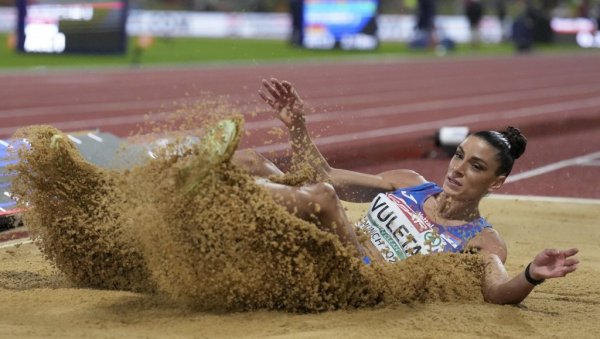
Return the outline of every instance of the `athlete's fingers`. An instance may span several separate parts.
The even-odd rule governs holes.
[[[282,86],[280,81],[279,80],[275,78],[271,78],[270,81],[271,86],[277,91],[280,96],[281,96],[285,95],[285,91]]]
[[[287,81],[282,81],[282,84],[286,91],[289,95],[293,95],[297,97],[297,94],[295,92],[291,83]]]
[[[273,108],[275,108],[273,99],[272,99],[265,94],[261,91],[259,89],[258,93],[261,98],[268,104]]]
[[[570,257],[578,253],[579,250],[576,248],[573,248],[565,250],[563,252],[566,257]]]
[[[295,89],[291,83],[287,81],[282,81],[281,83],[283,87],[288,98],[289,98],[295,101],[299,101],[301,99],[300,98]]]
[[[571,259],[566,259],[563,264],[565,266],[570,266],[577,265],[579,262],[580,261],[576,258],[569,258]]]
[[[275,88],[279,93],[279,94],[283,96],[284,95],[288,94],[288,92],[284,86],[283,87],[282,83],[275,79],[271,81],[273,84]]]
[[[574,266],[569,266],[561,268],[559,271],[559,276],[563,277],[570,273],[574,272],[577,268],[577,265],[572,265]]]
[[[278,100],[280,96],[278,92],[272,86],[270,82],[264,79],[263,78],[262,84],[263,82],[263,86],[271,95],[276,100]]]
[[[550,257],[558,255],[561,252],[557,249],[545,249],[543,252],[544,255]]]

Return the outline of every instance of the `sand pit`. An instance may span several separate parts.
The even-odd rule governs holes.
[[[481,262],[478,255],[439,254],[413,257],[394,265],[364,265],[351,248],[342,244],[336,236],[288,213],[253,177],[227,160],[241,136],[241,117],[227,115],[239,128],[217,127],[213,109],[218,104],[204,106],[192,119],[178,115],[174,121],[189,126],[207,126],[190,134],[189,128],[179,129],[201,141],[189,147],[186,138],[155,152],[153,159],[124,171],[101,169],[86,162],[62,133],[49,126],[33,126],[18,133],[31,144],[21,149],[12,188],[17,199],[28,203],[22,219],[36,243],[0,247],[0,296],[2,311],[0,337],[333,337],[390,335],[395,336],[515,336],[590,335],[600,309],[600,268],[594,234],[599,215],[597,203],[486,200],[483,212],[505,238],[509,247],[508,271],[517,275],[542,247],[580,247],[582,264],[577,274],[542,284],[520,307],[485,304],[480,292]],[[367,204],[346,204],[350,219],[358,220]]]
[[[598,203],[547,202],[509,199],[486,199],[483,212],[507,241],[509,252],[507,267],[511,275],[520,272],[538,250],[550,246],[564,248],[576,245],[580,250],[579,258],[582,262],[578,271],[563,279],[552,279],[541,285],[519,306],[501,306],[488,304],[479,300],[397,304],[310,314],[301,314],[261,310],[248,312],[222,313],[194,311],[143,293],[75,288],[45,260],[33,244],[0,248],[0,337],[7,337],[168,337],[272,337],[285,338],[328,337],[420,336],[435,337],[596,337],[600,315],[600,252],[597,244],[600,215]],[[366,205],[348,204],[349,214],[356,219]]]

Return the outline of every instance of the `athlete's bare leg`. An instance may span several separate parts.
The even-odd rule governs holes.
[[[362,246],[358,240],[355,228],[349,221],[339,198],[331,184],[319,183],[297,187],[274,183],[263,178],[272,175],[283,175],[282,171],[274,164],[255,151],[249,149],[237,151],[232,159],[232,163],[245,169],[257,177],[256,182],[270,191],[277,201],[291,213],[302,219],[315,224],[321,229],[336,234],[343,243],[356,250],[362,260],[366,253],[372,261],[384,262],[383,258],[368,240]]]
[[[260,154],[254,150],[251,149],[237,150],[231,160],[232,163],[237,166],[245,169],[251,174],[255,176],[262,177],[267,177],[271,175],[282,175],[284,174],[277,166]]]
[[[356,250],[358,255],[362,258],[366,254],[359,242],[354,227],[349,221],[346,215],[343,207],[332,186],[326,183],[319,183],[297,187],[284,185],[275,183],[259,178],[256,182],[271,192],[276,201],[286,208],[289,212],[302,219],[316,224],[321,229],[336,234],[344,244]]]

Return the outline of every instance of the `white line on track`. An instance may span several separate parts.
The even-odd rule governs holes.
[[[92,139],[98,142],[102,143],[103,141],[103,139],[99,136],[90,132],[91,133],[87,133],[87,136]]]
[[[28,244],[33,242],[32,240],[28,238],[23,238],[25,239],[17,239],[8,241],[1,243],[0,244],[0,249],[17,246],[18,245]]]
[[[585,204],[600,205],[600,199],[575,198],[567,197],[559,197],[537,196],[521,195],[499,194],[492,194],[484,199],[501,200],[519,200],[526,201],[549,202],[567,203],[578,204]]]
[[[78,144],[82,144],[82,141],[79,139],[69,134],[67,135],[70,140]]]
[[[332,94],[315,98],[311,98],[307,100],[314,107],[324,106],[329,107],[347,107],[353,105],[358,105],[374,107],[379,106],[382,102],[410,100],[422,94],[423,88],[427,88],[430,96],[444,96],[440,99],[423,101],[402,105],[401,107],[410,107],[414,105],[428,109],[423,104],[432,106],[436,109],[498,103],[548,98],[554,98],[558,96],[575,95],[598,92],[598,84],[590,83],[547,86],[556,83],[557,79],[548,79],[549,82],[527,81],[512,83],[500,84],[489,90],[494,93],[468,94],[464,89],[437,87],[433,85],[439,85],[435,81],[427,86],[421,86],[414,84],[410,89],[400,89],[396,88],[397,83],[391,82],[386,86],[381,87],[381,81],[376,82],[377,88],[369,86],[370,92],[365,92],[363,88],[360,93],[348,91],[337,95]],[[391,107],[399,108],[397,104]],[[346,109],[343,114],[347,116]]]
[[[441,127],[451,125],[459,125],[489,121],[504,120],[509,120],[513,121],[516,119],[531,116],[583,109],[591,108],[600,106],[600,97],[590,99],[569,101],[555,104],[547,104],[519,109],[514,110],[496,111],[467,115],[446,119],[437,120],[405,125],[370,130],[322,137],[318,138],[315,142],[319,146],[340,143],[356,140],[375,139],[428,130],[434,131]],[[282,151],[290,146],[286,143],[275,144],[256,147],[255,150],[262,153],[267,152]]]
[[[579,87],[568,89],[563,88],[553,89],[544,89],[528,91],[510,92],[498,94],[493,94],[426,101],[399,105],[399,104],[363,109],[355,109],[313,114],[308,115],[306,120],[310,123],[329,121],[334,121],[350,117],[358,119],[363,118],[374,118],[388,116],[399,116],[403,114],[409,114],[439,110],[445,110],[453,108],[475,107],[481,105],[515,101],[528,99],[545,98],[549,97],[552,98],[562,95],[581,93],[597,93],[597,89],[590,90],[588,84],[587,88],[583,87]],[[276,127],[279,123],[271,118],[270,120],[256,121],[247,122],[246,126],[250,129],[267,128]]]
[[[595,152],[589,154],[553,163],[517,174],[508,177],[505,183],[510,183],[540,175],[575,165],[585,164],[586,163],[600,159],[600,152]]]
[[[377,117],[405,114],[444,109],[468,107],[529,99],[553,98],[557,96],[566,95],[597,93],[600,89],[589,84],[565,86],[538,89],[511,91],[495,94],[486,94],[474,96],[467,96],[425,101],[400,105],[396,104],[368,109],[359,109],[313,114],[309,115],[309,123],[338,120],[349,116],[358,118]],[[151,109],[165,104],[168,100],[156,100],[152,101],[131,101],[100,103],[77,104],[13,109],[0,111],[0,118],[46,115],[51,116],[56,113],[65,114],[90,114],[116,110],[123,111],[137,109]],[[364,97],[360,95],[355,95],[350,98],[346,96],[331,96],[319,99],[329,105],[335,104],[335,99],[348,106],[348,100],[359,97],[362,104],[367,103],[376,97],[378,103],[383,99],[370,93]],[[262,121],[246,122],[246,129],[269,128],[278,125],[277,121],[271,119]],[[139,115],[131,115],[137,117],[137,122],[143,122],[146,114]],[[84,125],[88,119],[77,120]],[[0,133],[4,133],[4,129],[12,129],[9,127],[0,129]],[[175,99],[182,102],[190,98]],[[82,127],[100,127],[96,126],[83,125]],[[393,98],[397,98],[399,94],[394,94]],[[59,122],[55,123],[49,122],[56,126]],[[17,126],[11,128],[15,130]]]
[[[559,96],[593,94],[598,93],[599,88],[587,84],[576,86],[563,86],[550,88],[534,89],[512,91],[490,94],[472,95],[466,96],[424,101],[399,105],[382,106],[370,109],[352,110],[345,110],[335,113],[339,114],[332,119],[331,113],[317,115],[317,119],[313,119],[315,115],[310,115],[311,121],[315,120],[322,121],[325,119],[318,119],[322,115],[328,116],[330,120],[336,120],[342,117],[352,116],[354,112],[359,113],[357,117],[361,118],[370,117],[376,117],[436,110],[446,110],[452,108],[460,108],[503,103],[524,100],[555,98]],[[370,101],[366,96],[354,95],[350,98],[344,99],[340,96],[341,102],[338,104],[347,106],[349,100],[360,99],[357,103],[364,104]],[[379,103],[384,99],[370,92],[367,97],[378,99],[373,103]],[[403,93],[392,93],[392,98],[397,98]],[[326,100],[327,105],[333,104],[328,100]]]
[[[585,166],[596,167],[600,167],[600,160],[594,160],[596,161],[585,162],[587,163],[580,164],[580,166]]]
[[[39,116],[39,115],[47,117],[56,114],[74,114],[78,115],[85,114],[90,114],[109,111],[123,111],[137,109],[153,109],[159,107],[170,101],[177,101],[181,99],[174,99],[172,100],[166,99],[164,100],[125,101],[115,102],[108,102],[77,104],[65,104],[61,105],[21,108],[0,111],[0,118],[35,116]]]
[[[124,125],[129,124],[135,124],[143,122],[147,116],[146,114],[139,114],[137,115],[131,115],[107,118],[106,117],[81,120],[74,120],[49,123],[53,126],[62,130],[82,130],[108,126]],[[15,126],[16,127],[4,127],[0,128],[0,135],[6,135],[11,134],[19,127]],[[160,118],[156,119],[160,121]]]

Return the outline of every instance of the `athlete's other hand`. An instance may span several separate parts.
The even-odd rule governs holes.
[[[579,262],[579,259],[572,257],[579,252],[577,248],[572,248],[567,250],[549,249],[545,249],[536,256],[530,266],[530,274],[533,279],[539,280],[551,278],[563,277],[570,273],[575,271]]]
[[[263,79],[262,82],[263,90],[258,91],[260,97],[276,111],[278,119],[282,121],[288,128],[298,127],[304,123],[304,106],[303,102],[292,85],[292,84],[287,81],[280,81],[272,77],[270,80]]]

